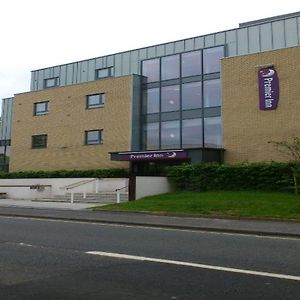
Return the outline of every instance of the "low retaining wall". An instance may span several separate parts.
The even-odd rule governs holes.
[[[21,199],[33,199],[50,198],[54,195],[64,195],[67,191],[64,187],[81,182],[90,180],[91,182],[85,184],[74,188],[72,190],[68,190],[68,192],[73,191],[71,192],[82,193],[84,192],[89,193],[94,193],[98,190],[100,192],[110,192],[128,185],[128,178],[106,178],[95,180],[95,178],[31,178],[29,179],[0,179],[0,193],[6,193],[6,198]]]

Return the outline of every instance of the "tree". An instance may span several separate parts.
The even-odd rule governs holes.
[[[292,163],[291,169],[293,177],[295,194],[298,194],[298,183],[300,179],[300,138],[298,137],[293,137],[292,140],[288,141],[272,141],[268,142],[274,144],[278,151],[286,155],[291,159]]]

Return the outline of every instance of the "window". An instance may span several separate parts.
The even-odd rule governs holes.
[[[42,102],[34,103],[34,115],[37,116],[48,114],[48,105],[49,101],[44,101]]]
[[[201,51],[192,51],[194,52],[183,53],[182,56],[182,77],[192,76],[201,75],[202,71],[202,64]]]
[[[203,64],[204,74],[220,72],[220,66],[221,58],[225,57],[224,56],[224,48],[222,47],[217,47],[213,48],[203,49]]]
[[[209,118],[205,118],[204,121],[204,128],[205,146],[207,147],[218,148],[222,146],[222,141],[221,130],[222,132],[221,125],[221,118],[219,117],[213,117]]]
[[[144,98],[145,96],[144,100],[146,111],[147,114],[154,113],[158,113],[159,111],[159,88],[151,88],[153,89],[148,89],[145,91]]]
[[[85,131],[85,144],[87,145],[102,144],[103,142],[103,130],[101,129],[97,130],[93,130]]]
[[[105,94],[103,93],[100,94],[88,95],[86,99],[86,107],[87,109],[103,107],[105,102]]]
[[[147,123],[144,128],[145,132],[144,131],[145,137],[146,149],[148,150],[152,150],[159,149],[159,123]]]
[[[177,121],[170,121],[162,122],[161,125],[161,148],[164,149],[169,149],[180,148],[180,124],[179,120]]]
[[[160,74],[159,76],[160,70],[160,60],[158,59],[153,59],[149,60],[143,61],[142,66],[142,72],[143,76],[147,77],[147,82],[152,82],[159,81],[160,79]]]
[[[193,83],[188,83],[182,84],[182,109],[184,110],[201,108],[202,106],[202,90],[201,86],[202,86],[201,82],[191,82]]]
[[[204,106],[207,107],[214,107],[219,106],[221,105],[220,96],[220,80],[218,79],[214,79],[216,80],[208,80],[204,81]]]
[[[32,138],[32,148],[36,149],[37,148],[46,148],[47,146],[47,135],[45,134],[41,135],[33,135]]]
[[[100,79],[109,77],[113,76],[113,67],[109,67],[107,68],[97,69],[96,72],[96,79]]]
[[[161,111],[163,112],[174,111],[178,111],[180,107],[180,92],[179,85],[176,85],[172,86],[166,86],[161,88]]]
[[[161,61],[162,67],[162,80],[166,80],[179,78],[180,68],[179,69],[180,61],[180,56],[178,55],[174,55],[170,56],[162,57]]]
[[[53,78],[45,79],[44,84],[44,86],[45,88],[49,88],[54,87],[59,85],[59,77],[55,77]]]
[[[182,120],[182,147],[185,148],[201,147],[203,142],[202,141],[202,121],[201,117],[196,119],[190,119]]]

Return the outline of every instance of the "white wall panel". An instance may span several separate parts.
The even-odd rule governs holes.
[[[286,47],[292,47],[298,45],[298,29],[297,22],[296,18],[291,18],[293,19],[289,19],[285,20],[285,31],[286,43]]]
[[[261,51],[267,51],[272,50],[272,34],[271,23],[268,23],[260,25],[260,35]]]

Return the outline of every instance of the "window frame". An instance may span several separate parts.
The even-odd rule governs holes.
[[[96,145],[103,144],[103,129],[92,129],[90,130],[86,130],[85,133],[85,145]],[[92,140],[89,142],[88,138],[88,134],[91,132],[98,132],[98,139],[96,140]],[[97,142],[92,142],[95,141]]]
[[[108,78],[113,76],[113,70],[114,70],[113,66],[109,66],[111,67],[101,68],[99,68],[95,70],[95,77],[96,81],[97,79],[101,79]],[[107,70],[107,76],[103,76],[99,77],[99,71],[104,71]]]
[[[36,116],[40,116],[47,115],[49,112],[49,101],[42,101],[38,102],[35,102],[34,104],[33,111],[33,115]],[[39,111],[38,112],[37,107],[40,104],[45,104],[45,110],[41,111]]]
[[[45,89],[49,88],[53,88],[59,86],[59,77],[50,77],[52,78],[48,78],[44,79],[44,87]],[[51,80],[54,80],[54,85],[52,85],[48,86],[47,82]]]
[[[91,94],[86,96],[86,109],[91,109],[100,108],[104,107],[105,103],[105,93],[97,93],[95,94]],[[90,97],[92,97],[93,96],[99,96],[99,103],[95,104],[89,104]]]
[[[31,148],[34,149],[42,149],[47,148],[48,142],[48,135],[46,134],[40,134],[36,135],[32,135],[31,138]],[[34,139],[39,137],[43,137],[45,139],[41,140],[44,142],[38,144],[34,142]]]

